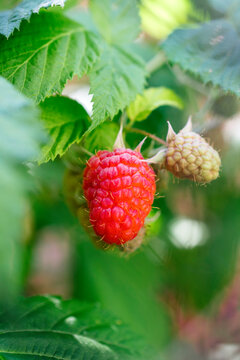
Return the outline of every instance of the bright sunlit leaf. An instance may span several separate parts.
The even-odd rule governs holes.
[[[174,91],[163,87],[156,88],[149,88],[144,91],[142,95],[137,95],[136,99],[131,103],[127,109],[127,113],[129,118],[132,122],[145,120],[149,116],[152,111],[161,106],[167,105],[175,107],[182,109],[183,107],[183,103],[181,99],[176,95]]]
[[[89,71],[99,55],[99,46],[96,35],[88,31],[81,25],[65,17],[60,13],[44,12],[40,14],[32,16],[30,23],[25,22],[21,26],[20,32],[16,32],[14,36],[8,39],[0,38],[0,74],[6,78],[11,82],[27,96],[39,102],[56,92],[62,92],[67,80],[72,78],[75,74],[80,76]]]

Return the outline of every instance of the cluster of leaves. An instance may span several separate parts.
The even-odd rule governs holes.
[[[6,23],[1,24],[0,33],[9,38],[1,38],[0,74],[13,83],[22,93],[39,103],[56,92],[61,93],[66,82],[76,74],[80,77],[84,74],[89,74],[94,105],[92,129],[101,122],[115,115],[133,100],[137,94],[143,90],[145,75],[144,65],[140,58],[131,51],[127,46],[137,36],[139,29],[139,19],[137,14],[135,1],[112,4],[108,1],[104,1],[99,5],[98,1],[91,1],[91,13],[99,30],[93,31],[74,20],[70,19],[63,12],[46,11],[42,10],[38,15],[32,14],[29,24],[25,21],[31,14],[48,5],[56,5],[60,2],[39,2],[38,6],[30,8],[31,3],[25,1],[13,10],[2,14]],[[10,36],[13,30],[20,26],[20,31],[16,31]],[[109,24],[109,28],[105,28],[105,23]],[[101,90],[104,83],[104,91]]]

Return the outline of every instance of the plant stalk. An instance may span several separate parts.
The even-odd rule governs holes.
[[[130,132],[137,133],[141,134],[148,137],[152,139],[158,143],[162,145],[167,146],[167,143],[162,139],[152,134],[147,132],[147,131],[140,129],[128,127],[125,127],[125,130]]]

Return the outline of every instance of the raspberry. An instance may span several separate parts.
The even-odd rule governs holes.
[[[211,147],[200,135],[192,131],[191,119],[186,126],[177,134],[174,133],[170,124],[169,125],[169,130],[167,140],[167,149],[165,161],[165,165],[166,169],[173,173],[178,178],[188,179],[202,183],[210,182],[218,177],[221,161],[218,152]]]
[[[155,175],[153,170],[144,160],[139,151],[135,151],[128,149],[116,149],[111,152],[106,150],[98,152],[88,160],[87,165],[84,171],[83,182],[83,188],[90,212],[90,221],[96,234],[101,237],[107,243],[120,245],[135,238],[144,224],[144,220],[149,213],[153,202],[155,191]]]

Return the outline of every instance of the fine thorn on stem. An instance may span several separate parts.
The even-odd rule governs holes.
[[[124,149],[125,147],[125,145],[123,137],[123,131],[124,119],[124,115],[122,115],[120,123],[120,129],[119,131],[113,147],[115,149],[120,149],[120,148]]]

